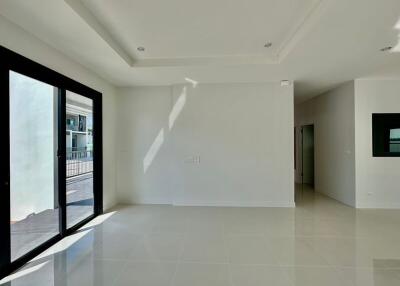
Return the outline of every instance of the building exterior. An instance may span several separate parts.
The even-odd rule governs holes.
[[[70,93],[67,99],[66,112],[66,141],[67,155],[69,155],[73,152],[83,152],[88,151],[89,153],[92,149],[92,124],[93,120],[91,102],[79,96],[72,93]]]
[[[93,171],[93,134],[92,136],[93,128],[92,100],[71,92],[67,92],[66,103],[66,160],[67,178],[69,178],[89,173]]]

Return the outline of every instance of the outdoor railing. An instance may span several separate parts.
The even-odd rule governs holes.
[[[71,150],[67,151],[66,156],[66,177],[68,178],[85,174],[92,172],[93,172],[93,150],[89,150],[85,149],[77,150]]]

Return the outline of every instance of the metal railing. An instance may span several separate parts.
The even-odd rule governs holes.
[[[88,150],[85,148],[83,148],[79,150],[72,150],[76,148],[74,148],[70,150],[67,150],[66,157],[66,177],[68,178],[85,174],[92,172],[93,172],[93,152],[92,150]]]

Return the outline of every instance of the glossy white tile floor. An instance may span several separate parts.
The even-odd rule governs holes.
[[[2,280],[1,285],[48,285],[133,286],[183,285],[188,286],[239,285],[254,286],[263,285],[284,286],[288,285],[307,286],[351,285],[370,286],[400,285],[400,210],[356,210],[323,196],[305,190],[298,192],[297,208],[231,208],[152,206],[120,206],[113,212],[100,217],[77,233],[59,243],[35,259],[21,270]]]

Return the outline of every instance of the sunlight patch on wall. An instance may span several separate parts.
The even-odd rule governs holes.
[[[185,81],[189,82],[190,83],[191,83],[193,88],[196,88],[198,84],[198,81],[192,79],[187,77],[185,77]]]
[[[160,149],[165,140],[164,127],[159,132],[157,136],[150,147],[143,160],[143,167],[144,173],[146,173]],[[187,86],[183,86],[182,91],[172,108],[172,109],[168,117],[168,122],[169,132],[174,126],[176,121],[180,115],[184,107],[187,102]],[[199,82],[187,77],[184,79],[194,87],[192,88],[196,88]]]
[[[396,45],[389,51],[392,52],[400,52],[400,18],[396,24],[395,23],[394,29],[398,31],[398,41]]]
[[[169,129],[170,131],[173,127],[175,122],[182,110],[185,104],[186,104],[187,90],[186,85],[183,89],[181,94],[178,99],[175,103],[170,114],[169,115]]]
[[[156,138],[154,140],[150,148],[146,154],[143,161],[143,165],[144,173],[146,173],[148,169],[155,157],[159,151],[164,141],[164,129],[161,129],[158,134]]]

